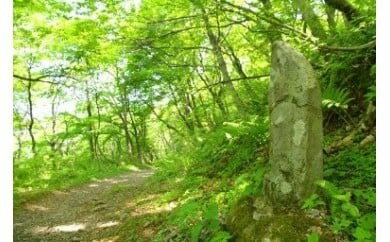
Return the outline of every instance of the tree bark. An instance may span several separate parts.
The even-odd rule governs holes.
[[[56,102],[58,95],[58,90],[54,90],[54,94],[51,101],[51,110],[52,120],[51,130],[52,132],[51,137],[49,140],[49,144],[53,153],[57,151],[57,139],[55,138],[56,132],[57,116],[55,108]],[[54,88],[53,86],[52,88]]]
[[[331,7],[338,10],[343,13],[348,21],[355,21],[357,17],[360,17],[360,15],[358,11],[351,3],[346,0],[325,0],[325,3]]]
[[[217,93],[210,87],[210,83],[209,79],[206,74],[204,76],[197,70],[199,69],[195,69],[200,79],[205,85],[206,89],[208,90],[212,97],[214,101],[217,105],[221,112],[223,116],[226,116],[226,109],[221,99],[221,96]],[[203,71],[204,72],[205,72],[205,68],[203,63],[202,56],[200,56],[200,61]]]
[[[31,93],[32,87],[32,82],[30,81],[28,81],[27,89],[28,95],[28,104],[30,121],[28,125],[28,130],[31,140],[31,145],[32,151],[35,156],[36,153],[36,141],[33,133],[34,119],[33,112],[32,95],[32,91]],[[31,78],[31,73],[30,69],[28,69],[28,74],[30,80]]]
[[[136,145],[137,155],[138,160],[142,163],[144,163],[144,158],[142,149],[140,139],[140,133],[135,121],[135,119],[131,111],[129,111],[130,123],[133,129],[133,132]]]
[[[246,91],[249,95],[251,97],[250,100],[253,107],[257,110],[259,110],[258,106],[259,104],[260,98],[249,84],[247,81],[248,77],[245,73],[242,66],[239,58],[235,53],[232,46],[228,45],[226,45],[230,53],[230,57],[234,67],[242,80],[242,82]]]
[[[119,116],[122,122],[122,127],[125,135],[126,149],[129,156],[130,157],[134,149],[133,146],[134,146],[132,141],[130,133],[128,127],[127,114],[125,113],[119,113]]]
[[[179,101],[176,95],[175,91],[171,85],[170,83],[168,86],[171,92],[173,99],[173,101],[179,116],[182,120],[187,128],[190,132],[193,132],[194,130],[193,124],[188,120],[185,114],[184,115],[179,105]]]
[[[88,81],[87,80],[86,87],[86,98],[87,96],[86,104],[87,104],[86,108],[88,120],[88,126],[87,124],[89,134],[88,138],[91,155],[91,156],[93,159],[97,159],[97,156],[95,148],[94,128],[93,129],[92,116],[93,116],[92,111],[92,105],[90,97]]]
[[[315,14],[313,9],[310,3],[310,1],[306,0],[295,0],[295,2],[300,10],[302,14],[304,20],[307,24],[311,31],[312,35],[320,39],[325,39],[326,37],[326,33],[317,15]]]
[[[217,38],[213,32],[210,24],[208,16],[203,6],[201,8],[203,21],[204,21],[208,38],[213,49],[214,54],[217,60],[220,71],[221,71],[223,80],[225,84],[229,90],[233,98],[233,100],[237,109],[240,113],[244,113],[245,111],[245,107],[234,86],[229,75],[227,67],[226,62],[223,56],[222,51]]]

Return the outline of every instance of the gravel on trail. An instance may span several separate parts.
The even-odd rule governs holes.
[[[124,212],[123,208],[131,199],[136,192],[141,189],[148,177],[153,174],[153,170],[142,170],[131,172],[114,177],[97,180],[81,186],[54,192],[37,200],[25,203],[23,207],[14,211],[14,241],[43,242],[48,241],[117,241],[117,237],[114,232],[117,226],[128,218],[128,215]],[[112,192],[116,188],[126,188],[119,191],[121,195],[117,196]]]

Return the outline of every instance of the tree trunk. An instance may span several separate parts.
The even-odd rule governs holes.
[[[251,103],[255,108],[256,110],[260,110],[258,106],[259,106],[259,104],[260,98],[249,84],[247,81],[247,76],[244,71],[241,64],[240,60],[233,50],[232,46],[231,46],[227,44],[226,46],[230,53],[230,57],[234,67],[242,80],[242,82],[247,93],[249,94]]]
[[[350,3],[346,0],[325,0],[325,3],[331,7],[342,12],[348,21],[353,21],[357,20],[356,18],[360,17],[360,15],[357,9]]]
[[[52,136],[50,140],[50,144],[52,152],[56,152],[57,150],[57,141],[55,137],[56,133],[56,128],[57,116],[55,108],[56,101],[58,96],[58,91],[56,90],[53,91],[55,92],[51,101],[51,107],[52,123],[52,127],[51,125],[52,132],[51,136]]]
[[[268,28],[269,33],[268,38],[271,45],[274,41],[281,40],[282,38],[282,36],[280,31],[277,31],[281,28],[278,26],[277,26],[270,24]],[[271,10],[272,10],[272,6],[270,0],[260,0],[262,3],[265,10],[270,16],[274,17],[274,15]]]
[[[28,130],[31,140],[31,145],[32,151],[35,156],[36,152],[36,143],[35,138],[33,132],[34,118],[33,113],[32,94],[31,90],[32,88],[31,73],[29,68],[28,73],[29,79],[27,87],[28,97],[28,105],[29,111],[30,121],[28,125]]]
[[[133,132],[136,145],[137,155],[138,160],[142,163],[144,163],[144,159],[141,145],[140,138],[140,133],[137,126],[133,115],[131,111],[129,111],[129,114],[131,123],[130,123],[133,129]]]
[[[187,84],[189,88],[189,92],[187,93],[186,94],[186,99],[188,104],[191,108],[192,114],[195,119],[196,123],[198,128],[203,128],[203,126],[200,118],[198,114],[198,112],[195,95],[193,94],[194,88],[193,82],[191,78],[188,78],[187,80]]]
[[[192,133],[194,130],[193,124],[188,120],[185,114],[183,114],[181,109],[179,105],[179,101],[176,95],[175,91],[171,85],[169,84],[168,86],[171,92],[173,98],[174,104],[178,113],[179,117],[181,118],[188,130]],[[186,111],[185,109],[184,111]]]
[[[302,14],[304,20],[307,24],[311,31],[312,35],[320,39],[325,39],[326,37],[326,33],[318,17],[314,12],[309,0],[295,0],[295,2],[300,10]]]
[[[233,100],[238,111],[238,112],[243,113],[245,112],[245,107],[234,86],[229,75],[226,63],[222,53],[222,51],[217,38],[213,32],[210,24],[209,19],[205,10],[202,5],[201,9],[202,13],[202,17],[205,24],[206,30],[207,35],[213,50],[215,56],[217,60],[220,71],[221,71],[224,84],[227,86],[233,98]]]
[[[92,120],[92,115],[93,117],[92,110],[92,104],[90,98],[89,88],[88,81],[86,87],[87,106],[86,108],[87,112],[88,122],[88,126],[87,124],[89,134],[88,137],[89,145],[92,159],[97,159],[97,156],[95,148],[96,148],[95,145],[94,140],[95,142],[94,134],[94,130]]]
[[[99,142],[100,131],[101,125],[101,117],[99,101],[99,94],[98,94],[95,89],[95,103],[97,111],[98,125],[96,132],[96,134],[94,138],[95,152],[99,151],[99,152],[103,157],[104,155],[104,153],[101,148]]]
[[[227,115],[225,106],[224,105],[221,99],[220,95],[219,95],[210,87],[208,86],[210,85],[207,76],[202,76],[202,75],[197,69],[196,71],[200,79],[204,84],[207,90],[208,90],[212,97],[214,101],[220,110],[222,114],[225,117]],[[204,71],[204,68],[203,69]]]
[[[127,114],[125,113],[119,113],[119,116],[122,122],[122,127],[125,135],[126,149],[129,156],[130,157],[134,149],[133,146],[134,146],[132,141],[128,127]]]

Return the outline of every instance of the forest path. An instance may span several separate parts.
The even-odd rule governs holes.
[[[128,220],[129,217],[137,219],[137,216],[133,216],[134,211],[137,212],[137,205],[134,201],[144,188],[146,179],[153,174],[153,170],[141,170],[127,173],[114,177],[102,179],[77,187],[60,191],[56,191],[42,198],[32,202],[28,202],[21,208],[14,212],[14,241],[30,241],[28,242],[40,241],[123,241],[117,234],[118,226]]]

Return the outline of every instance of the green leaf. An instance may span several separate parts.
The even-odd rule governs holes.
[[[312,195],[307,199],[306,200],[302,206],[301,207],[302,209],[313,208],[320,205],[324,205],[325,204],[324,201],[321,200],[317,194],[314,194]]]
[[[367,230],[375,230],[376,224],[376,214],[374,213],[370,213],[361,217],[358,222],[359,223],[359,227],[363,228]]]
[[[357,240],[358,241],[366,241],[372,238],[373,237],[371,233],[368,231],[360,227],[359,227],[354,231],[353,235]]]
[[[203,227],[203,224],[201,223],[196,224],[193,228],[192,226],[190,233],[191,233],[191,242],[197,242],[199,241],[199,237]]]
[[[316,183],[317,185],[326,190],[329,195],[333,196],[340,193],[336,186],[332,183],[328,181],[324,180],[318,180]]]
[[[318,233],[314,232],[312,232],[308,237],[308,242],[319,242],[319,237]]]
[[[351,197],[351,193],[350,192],[346,192],[348,193],[341,195],[343,194],[338,195],[334,195],[333,198],[334,198],[341,201],[348,202],[349,202]]]
[[[207,220],[219,219],[218,218],[218,205],[215,203],[211,203],[203,213],[204,218]]]
[[[347,212],[349,214],[354,217],[358,217],[360,216],[359,209],[354,205],[348,202],[349,203],[343,203],[341,207],[343,211]]]
[[[210,242],[226,242],[232,237],[228,232],[224,231],[219,231],[211,238]]]

